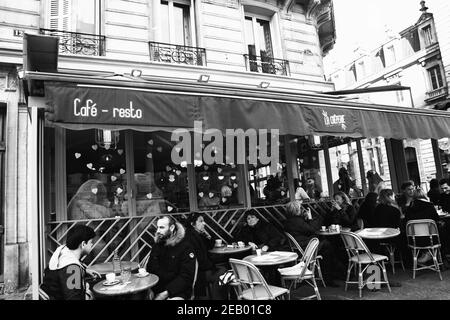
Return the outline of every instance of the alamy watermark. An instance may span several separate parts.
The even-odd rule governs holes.
[[[192,164],[193,161],[201,161],[208,165],[217,164],[246,164],[246,150],[248,155],[247,159],[249,164],[258,165],[270,165],[270,170],[273,174],[279,170],[279,129],[248,129],[245,131],[242,129],[225,129],[225,149],[222,131],[218,129],[208,129],[203,132],[203,125],[202,121],[194,121],[193,144],[190,131],[186,129],[177,129],[172,132],[171,140],[177,143],[171,151],[171,158],[173,163],[178,165],[185,164]],[[227,150],[224,156],[223,149]],[[210,142],[206,146],[204,142]],[[246,141],[248,142],[246,149]]]

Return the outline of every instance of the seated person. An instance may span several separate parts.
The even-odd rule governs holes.
[[[358,211],[358,219],[362,220],[363,224],[365,228],[370,227],[372,226],[373,222],[374,212],[377,205],[377,202],[378,194],[374,192],[369,192],[366,196]]]
[[[226,269],[223,267],[217,268],[211,260],[208,251],[214,247],[214,241],[209,233],[205,230],[205,224],[204,215],[200,213],[194,212],[187,218],[186,236],[186,240],[190,242],[198,261],[198,275],[195,289],[196,295],[202,295],[203,291],[200,289],[204,289],[207,285],[211,284],[211,298],[214,300],[224,299],[225,295],[221,291],[221,287],[219,287],[219,276],[225,273]]]
[[[414,194],[415,186],[413,181],[409,180],[402,183],[401,188],[402,194],[397,197],[396,201],[401,210],[403,217],[406,213],[407,209],[412,203],[414,199]]]
[[[375,170],[371,170],[367,171],[366,177],[368,181],[369,192],[377,192],[374,190],[376,190],[380,182],[383,182],[383,180]]]
[[[236,205],[238,202],[236,196],[236,189],[233,193],[233,191],[231,187],[227,185],[223,185],[221,188],[221,196],[220,205],[226,207],[233,206],[231,205]]]
[[[429,185],[430,183],[430,189],[427,194],[427,195],[431,202],[435,205],[439,205],[441,194],[441,192],[439,182],[437,179],[431,179]]]
[[[333,208],[330,215],[330,220],[331,224],[337,224],[351,229],[351,231],[356,231],[358,228],[356,211],[349,198],[344,192],[341,191],[334,194],[332,204]]]
[[[92,294],[90,293],[89,286],[86,281],[86,274],[91,276],[100,278],[100,274],[94,271],[87,270],[85,265],[80,262],[80,259],[87,255],[91,252],[93,245],[93,240],[96,235],[92,228],[84,225],[76,225],[68,231],[66,239],[66,244],[59,247],[54,252],[44,273],[43,283],[41,285],[41,289],[48,295],[51,300],[83,300],[92,299]]]
[[[302,183],[297,179],[294,179],[294,186],[296,187],[295,194],[295,200],[310,200],[310,197],[302,186],[301,187]]]
[[[242,241],[246,242],[255,249],[257,247],[262,249],[263,252],[268,251],[285,250],[289,248],[287,241],[283,234],[279,231],[271,224],[267,222],[263,221],[258,218],[258,214],[253,210],[249,210],[245,215],[245,220],[247,223],[247,225],[243,227],[236,238]]]
[[[310,240],[315,237],[317,232],[322,224],[323,220],[321,216],[317,214],[312,214],[310,208],[306,209],[302,208],[301,201],[296,201],[289,202],[286,208],[288,218],[283,223],[285,231],[291,234],[297,241],[304,251],[305,250]],[[326,284],[333,287],[337,286],[333,280],[333,269],[336,264],[335,257],[333,253],[333,245],[326,239],[320,241],[318,251],[323,256],[324,262],[323,274]]]
[[[378,200],[378,204],[375,209],[372,221],[372,227],[381,227],[396,228],[400,228],[401,217],[401,213],[399,208],[395,200],[395,196],[394,192],[390,189],[384,189],[380,191]]]
[[[159,282],[153,289],[156,294],[155,300],[178,299],[190,299],[192,292],[192,286],[195,272],[196,258],[194,251],[189,242],[185,238],[185,228],[172,217],[168,215],[166,216],[160,216],[157,221],[156,242],[152,249],[147,267],[148,272],[155,274],[159,277]]]
[[[450,183],[449,179],[441,179],[439,182],[440,187],[442,191],[442,192],[440,196],[439,204],[444,212],[450,213]]]

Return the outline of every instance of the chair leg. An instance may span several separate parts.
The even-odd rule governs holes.
[[[387,276],[387,274],[384,261],[382,261],[382,268],[384,280],[386,283],[389,291],[391,294],[391,290],[389,282]]]
[[[440,280],[442,281],[442,278],[439,264],[437,256],[439,253],[438,254],[439,249],[435,249],[433,250],[432,251],[432,255],[435,268],[439,275]]]
[[[358,264],[358,281],[359,293],[359,297],[362,298],[363,279],[363,275],[361,269],[361,264]]]
[[[326,288],[326,285],[324,281],[321,269],[320,262],[321,261],[317,260],[317,268],[319,276],[324,288]]]
[[[350,277],[350,273],[353,266],[353,264],[350,260],[348,263],[347,276],[345,284],[345,291],[347,291],[347,288]],[[356,268],[355,269],[356,271]]]
[[[317,300],[321,300],[321,298],[318,288],[316,281],[314,277],[312,277],[312,280],[314,285],[314,289],[316,296]]]
[[[412,249],[413,261],[413,279],[415,279],[416,272],[417,266],[417,258],[418,252],[416,252],[416,249]]]

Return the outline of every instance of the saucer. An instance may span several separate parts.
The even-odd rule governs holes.
[[[137,273],[136,276],[140,278],[142,278],[147,276],[151,273],[147,272],[145,273]]]
[[[108,281],[104,281],[102,284],[105,286],[112,286],[120,283],[120,280],[116,279],[116,280],[110,282]]]

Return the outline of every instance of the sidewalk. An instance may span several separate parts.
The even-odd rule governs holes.
[[[348,286],[347,292],[344,291],[345,285],[344,281],[335,281],[341,287],[333,288],[324,288],[319,281],[318,285],[322,300],[450,300],[450,270],[440,271],[443,279],[441,282],[437,273],[429,270],[416,272],[416,279],[412,279],[412,269],[402,270],[400,266],[396,267],[396,274],[392,276],[392,272],[388,268],[388,279],[391,281],[400,282],[401,287],[391,287],[392,293],[389,292],[386,286],[382,286],[381,290],[373,292],[369,290],[365,287],[362,292],[362,298],[360,299],[358,288],[356,284]],[[291,299],[293,300],[313,294],[313,290],[307,283],[299,285],[301,286],[291,294]]]

